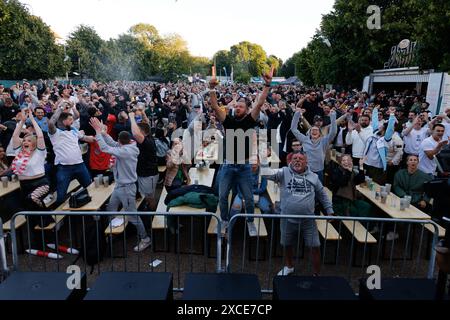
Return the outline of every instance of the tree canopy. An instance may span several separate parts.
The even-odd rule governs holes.
[[[440,0],[336,0],[332,12],[323,16],[321,25],[306,47],[293,55],[282,67],[283,76],[297,75],[305,83],[309,85],[325,84],[329,83],[354,86],[361,86],[363,77],[375,69],[380,69],[389,58],[391,47],[398,44],[401,40],[406,39],[418,42],[419,48],[415,64],[424,69],[432,68],[444,71],[450,70],[450,43],[447,38],[450,31],[450,1]],[[381,11],[381,29],[369,29],[366,24],[370,14],[366,13],[369,5],[378,5]]]
[[[0,3],[0,78],[11,79],[34,78],[34,79],[51,77],[64,74],[65,70],[64,63],[64,52],[63,48],[55,44],[55,38],[53,33],[47,25],[39,18],[29,14],[23,4],[16,0],[1,0]]]

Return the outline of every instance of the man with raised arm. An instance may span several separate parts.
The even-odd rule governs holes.
[[[265,82],[263,91],[254,107],[250,111],[251,101],[245,97],[239,98],[235,105],[235,111],[232,117],[219,107],[215,88],[218,83],[214,74],[212,79],[209,84],[210,88],[211,105],[216,115],[216,117],[222,124],[227,133],[226,136],[231,138],[226,139],[225,143],[231,144],[234,149],[234,157],[226,153],[224,165],[222,164],[218,177],[220,177],[219,192],[219,202],[222,221],[222,234],[226,233],[228,226],[229,218],[229,211],[228,196],[233,187],[238,187],[242,194],[245,205],[245,212],[248,214],[254,214],[254,205],[252,183],[252,171],[250,162],[251,152],[250,142],[248,137],[252,137],[251,131],[257,126],[257,120],[260,114],[261,108],[266,100],[270,90],[274,68],[272,67],[270,72],[262,76]],[[235,133],[239,134],[240,128],[246,136],[244,150],[238,150],[237,139]],[[250,236],[256,236],[257,231],[252,218],[248,218],[248,225]]]
[[[87,188],[91,182],[91,176],[83,161],[81,150],[79,146],[79,139],[88,142],[92,142],[94,138],[85,135],[83,131],[80,131],[72,126],[74,122],[74,116],[70,113],[70,109],[75,109],[74,106],[61,101],[52,117],[48,123],[48,131],[50,140],[52,144],[55,155],[55,165],[57,169],[56,177],[57,181],[57,204],[61,204],[64,200],[70,181],[76,178],[83,187]]]

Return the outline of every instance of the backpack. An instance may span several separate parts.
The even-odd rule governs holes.
[[[169,149],[168,145],[161,141],[162,140],[156,139],[155,141],[156,147],[156,151],[157,157],[161,158],[165,157]]]
[[[93,217],[89,216],[84,216],[85,238],[81,240],[81,244],[80,253],[77,259],[74,263],[81,257],[91,268],[90,274],[92,274],[94,270],[94,266],[102,261],[106,252],[107,246],[106,239],[104,235],[104,230],[107,228],[106,217],[102,216],[97,216]]]

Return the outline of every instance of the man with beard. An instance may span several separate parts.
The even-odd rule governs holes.
[[[137,124],[134,111],[129,113],[132,132],[134,138],[137,143],[137,146],[139,150],[139,154],[137,164],[137,178],[139,193],[145,198],[148,209],[152,210],[156,210],[155,199],[155,191],[159,176],[156,149],[156,144],[151,134],[150,124],[142,122]]]
[[[91,177],[83,161],[81,150],[78,143],[80,139],[86,142],[92,142],[94,137],[88,137],[81,131],[73,127],[74,119],[73,115],[64,107],[64,103],[61,103],[48,123],[48,131],[51,143],[52,142],[55,155],[55,166],[57,166],[57,172],[56,176],[57,182],[57,205],[61,204],[64,200],[70,182],[75,178],[85,188],[89,186],[91,182]]]
[[[349,122],[349,128],[348,126],[349,131],[346,137],[345,142],[347,146],[352,145],[352,156],[354,165],[359,165],[360,159],[362,159],[364,155],[364,151],[366,142],[368,138],[372,135],[373,131],[372,127],[370,125],[370,117],[366,115],[361,115],[358,120],[358,124],[354,124],[351,122]]]
[[[237,138],[234,134],[234,140],[225,142],[233,144],[234,150],[234,157],[226,157],[225,161],[220,170],[219,175],[221,182],[219,186],[219,200],[221,215],[223,221],[222,228],[223,235],[228,227],[229,215],[229,207],[228,200],[229,192],[234,188],[239,187],[245,204],[245,212],[248,214],[254,214],[254,206],[251,165],[249,160],[251,156],[251,149],[249,139],[245,138],[245,145],[244,150],[238,150]],[[263,91],[257,103],[249,113],[251,101],[243,97],[239,98],[236,103],[234,109],[234,116],[230,116],[219,107],[215,88],[218,84],[214,74],[210,84],[210,89],[211,105],[215,113],[218,120],[222,123],[225,130],[244,130],[242,131],[253,130],[257,125],[257,120],[259,117],[261,109],[269,93],[274,69],[272,68],[269,74],[263,75],[265,83]],[[252,218],[248,218],[248,226],[250,235],[256,235],[257,231]]]
[[[276,170],[271,170],[265,167],[260,174],[280,185],[281,197],[281,214],[286,215],[307,215],[314,216],[315,202],[316,197],[324,207],[324,212],[328,215],[334,215],[332,203],[327,194],[318,176],[309,169],[307,155],[299,151],[295,151],[292,157],[292,161],[289,166]],[[303,237],[305,245],[311,249],[313,269],[313,275],[318,276],[320,272],[320,242],[316,222],[312,219],[281,219],[280,224],[281,237],[280,242],[285,249],[285,266],[279,271],[278,276],[286,276],[294,272],[294,246],[300,239],[300,233]]]

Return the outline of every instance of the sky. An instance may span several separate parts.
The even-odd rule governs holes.
[[[79,24],[91,25],[103,39],[108,40],[128,31],[131,26],[138,23],[148,23],[154,25],[161,34],[179,33],[187,42],[191,54],[210,58],[218,51],[243,41],[249,41],[261,45],[268,55],[273,54],[284,61],[305,46],[320,26],[321,16],[331,12],[334,0],[317,0],[313,2],[304,0],[129,0],[125,1],[107,0],[79,0],[75,1],[45,0],[21,0],[29,9],[32,14],[39,16],[59,35],[65,39]]]

